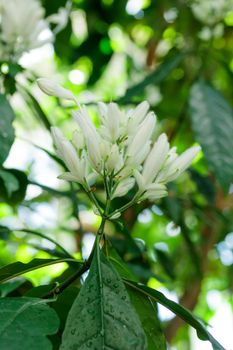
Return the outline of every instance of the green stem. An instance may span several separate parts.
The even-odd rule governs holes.
[[[108,215],[108,218],[110,218],[115,215],[115,214],[120,212],[120,213],[124,211],[130,207],[134,204],[136,203],[139,198],[136,197],[138,196],[134,196],[132,200],[131,201],[120,208],[114,211]]]
[[[101,215],[103,211],[103,210],[99,204],[96,198],[93,193],[87,190],[85,190],[87,194],[87,195],[91,201],[91,203],[92,201],[98,210]]]

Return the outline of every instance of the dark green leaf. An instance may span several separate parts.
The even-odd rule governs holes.
[[[214,186],[209,177],[201,175],[199,172],[193,169],[189,169],[189,172],[191,175],[192,180],[196,183],[198,189],[208,201],[210,204],[214,203],[215,199],[215,190]]]
[[[178,66],[183,56],[182,54],[177,54],[174,56],[169,58],[162,63],[160,65],[155,71],[146,76],[147,77],[137,84],[127,89],[126,93],[123,97],[119,99],[119,102],[126,102],[130,101],[132,97],[142,94],[142,93],[147,86],[152,84],[155,85],[159,84],[162,81],[170,74],[172,70]]]
[[[173,279],[175,278],[174,263],[168,253],[165,251],[156,247],[154,247],[154,248],[158,262],[159,262],[164,270],[171,279]]]
[[[28,183],[28,181],[27,177],[25,173],[19,170],[15,169],[1,169],[0,172],[0,200],[7,202],[7,203],[12,205],[16,205],[23,201],[23,200],[25,196]]]
[[[147,337],[148,346],[147,350],[162,350],[167,349],[166,344],[165,337],[162,331],[161,326],[159,320],[157,316],[157,307],[156,303],[147,296],[129,286],[127,288],[128,293],[129,293],[132,304],[137,312],[141,321],[141,323]]]
[[[110,263],[104,256],[97,246],[93,259],[89,274],[79,294],[72,307],[67,319],[65,330],[63,334],[61,350],[76,349],[85,350],[92,349],[127,350],[131,349],[138,350],[146,350],[147,346],[146,337],[141,327],[140,321],[136,313],[131,305],[129,297],[122,281]]]
[[[165,297],[162,293],[158,291],[148,287],[142,284],[131,281],[125,280],[125,283],[133,288],[134,288],[141,292],[150,297],[167,308],[182,319],[191,326],[196,329],[198,337],[202,340],[206,340],[210,341],[214,350],[225,350],[212,335],[208,332],[204,326],[191,312],[175,302]]]
[[[21,278],[20,278],[4,283],[0,284],[0,295],[1,297],[5,297],[9,294],[15,290],[25,282],[25,279]]]
[[[62,259],[34,259],[28,263],[16,262],[5,266],[0,269],[0,282],[3,282],[15,277],[21,275],[30,271],[50,265],[56,264],[64,262],[71,263],[75,263],[80,264],[80,262],[74,259],[69,258],[66,258]]]
[[[2,180],[8,197],[10,197],[12,193],[16,191],[19,187],[19,183],[16,177],[12,174],[6,170],[0,169],[0,177]]]
[[[197,140],[201,145],[208,165],[225,190],[228,188],[233,178],[233,158],[232,154],[233,146],[233,112],[231,107],[222,95],[212,87],[203,81],[198,81],[193,86],[191,90],[189,102],[193,128]]]
[[[14,121],[15,116],[14,112],[9,103],[4,95],[0,94],[0,150],[1,148],[0,157],[0,164],[4,164],[3,163],[7,157],[14,140],[15,135],[14,133],[14,129],[12,125],[13,119]]]
[[[79,292],[79,288],[75,286],[72,285],[67,288],[60,294],[58,295],[57,299],[52,305],[60,319],[60,330],[64,330],[66,319],[71,307]]]
[[[0,298],[0,348],[10,350],[52,350],[52,346],[46,335],[55,334],[59,325],[59,320],[54,310],[49,307],[44,300],[32,298],[20,297],[22,298]]]

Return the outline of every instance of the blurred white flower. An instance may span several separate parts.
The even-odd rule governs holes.
[[[54,35],[66,25],[68,16],[67,9],[60,9],[58,14],[50,16],[50,20],[45,19],[45,10],[42,6],[40,0],[0,0],[0,45],[1,59],[17,61],[21,57],[23,53],[53,41]],[[56,31],[53,35],[52,31],[49,28],[50,21],[56,22],[57,26],[55,27]],[[44,34],[46,31],[46,39]]]
[[[188,168],[199,151],[200,147],[191,147],[179,156],[176,152],[176,147],[171,148],[165,134],[161,134],[156,142],[152,143],[152,136],[155,128],[156,118],[153,112],[148,112],[149,108],[148,102],[144,101],[135,108],[127,113],[122,112],[116,103],[107,104],[99,103],[99,125],[95,126],[86,108],[79,105],[79,110],[72,114],[77,123],[77,130],[73,131],[72,142],[67,141],[58,128],[51,128],[58,156],[63,160],[69,171],[61,176],[64,179],[89,185],[94,183],[97,177],[101,176],[106,188],[106,196],[111,199],[124,196],[134,188],[135,202],[146,199],[154,201],[167,195],[166,184],[175,179]],[[46,80],[46,87],[39,85],[44,92],[50,95],[74,99],[73,95],[57,85]]]
[[[195,17],[202,22],[209,25],[212,25],[223,20],[229,11],[232,11],[233,7],[233,0],[192,0],[191,5],[192,10]]]

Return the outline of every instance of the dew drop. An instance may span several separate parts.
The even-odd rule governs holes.
[[[71,334],[74,335],[76,331],[76,329],[74,327],[71,331]]]

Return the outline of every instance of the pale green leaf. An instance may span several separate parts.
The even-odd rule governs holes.
[[[4,162],[7,157],[14,140],[14,129],[12,125],[15,116],[13,111],[9,103],[4,95],[0,94],[0,150],[1,148],[0,157],[0,165]]]
[[[198,81],[192,87],[189,100],[193,129],[197,140],[201,145],[206,159],[207,164],[225,190],[228,188],[233,178],[233,112],[231,107],[222,95],[210,85],[203,81]]]

